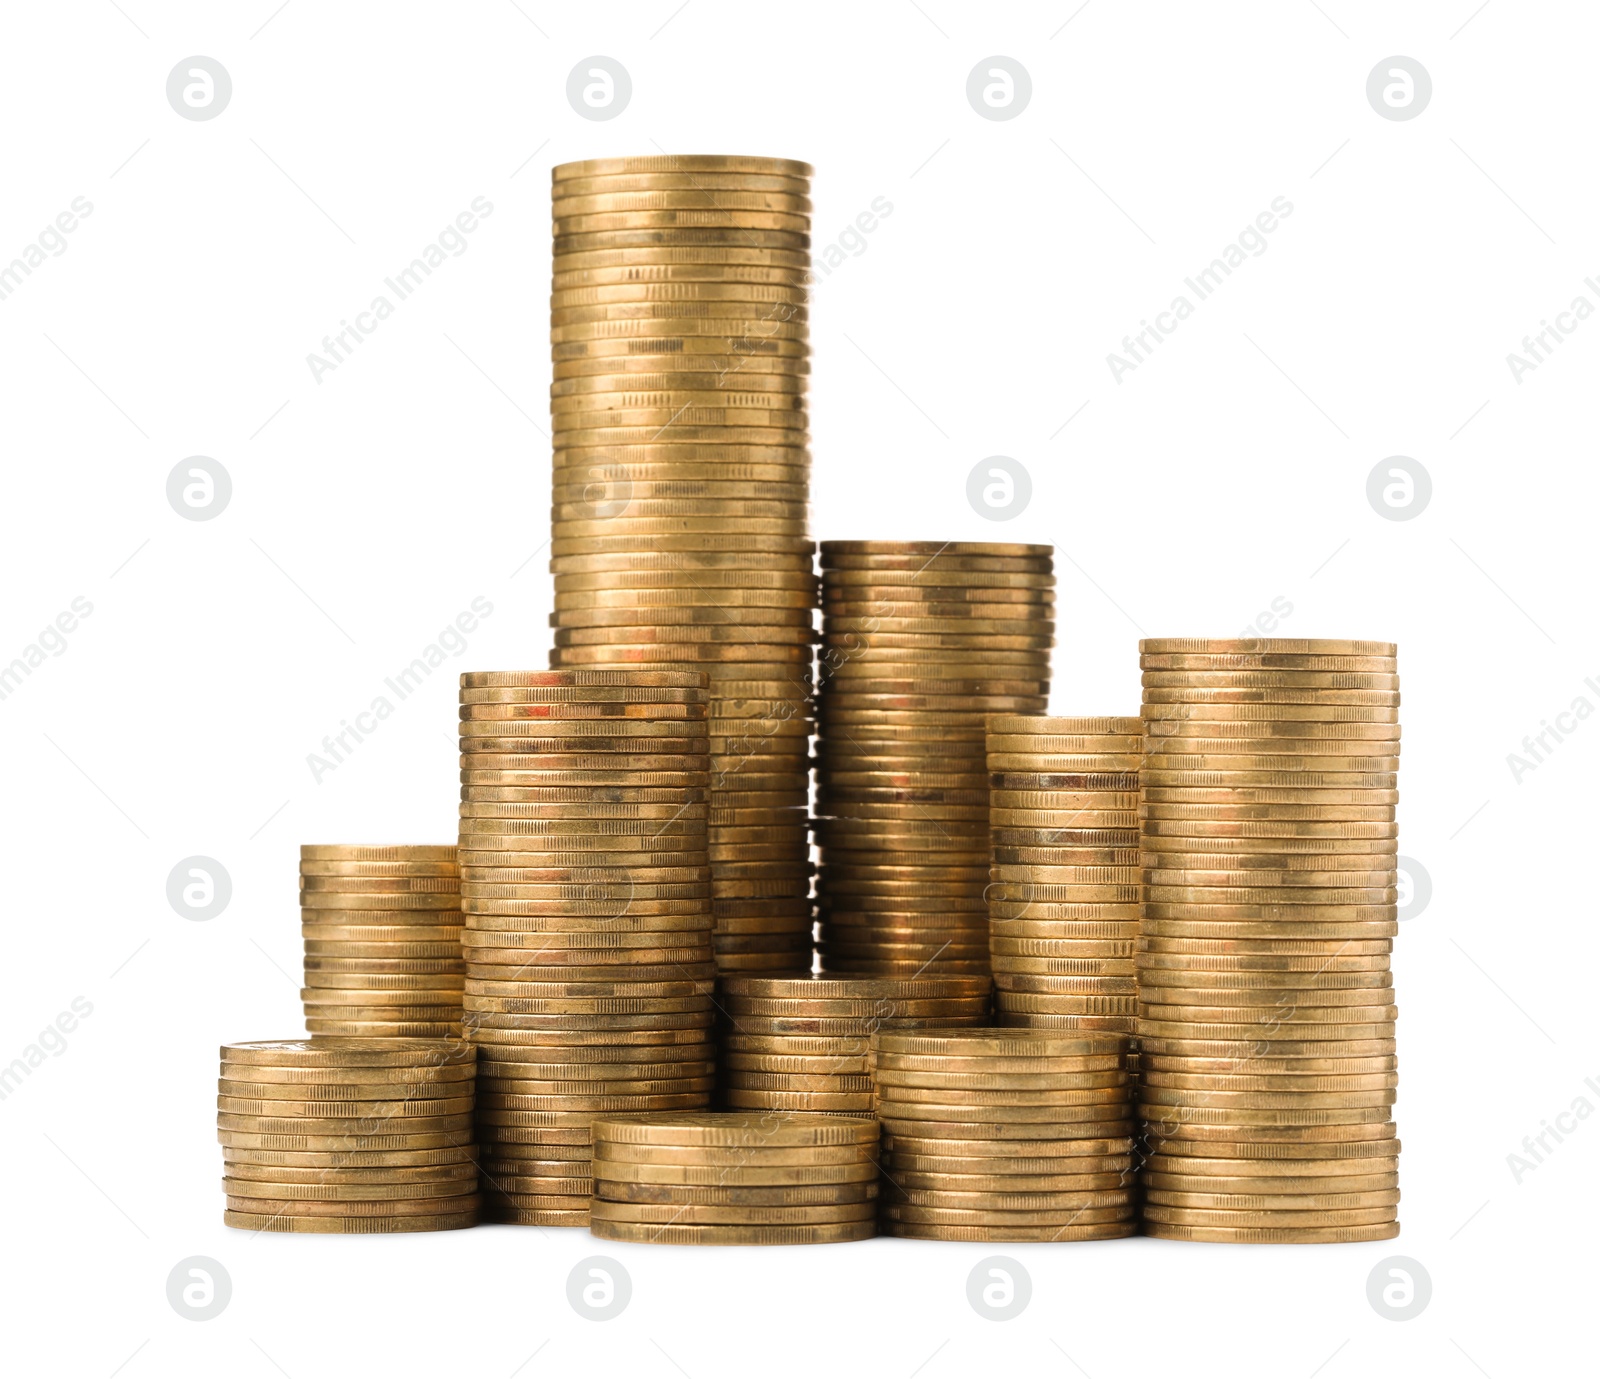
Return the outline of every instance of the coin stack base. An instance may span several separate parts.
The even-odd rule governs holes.
[[[713,1086],[710,874],[706,838],[708,780],[705,676],[697,672],[559,671],[468,673],[461,685],[462,797],[459,835],[466,967],[465,1023],[478,1048],[477,1120],[489,1214],[497,1221],[546,1226],[586,1224],[592,1187],[589,1124],[600,1113],[705,1107]]]
[[[351,1234],[407,1233],[471,1227],[479,1218],[478,1171],[471,1127],[474,1096],[474,1049],[460,1040],[328,1037],[223,1045],[218,1100],[218,1136],[224,1159],[225,1225],[254,1231]]]
[[[993,543],[832,541],[822,543],[823,650],[819,666],[816,838],[820,848],[817,899],[823,969],[889,977],[988,973],[989,782],[985,759],[985,716],[997,712],[1043,712],[1048,689],[1055,592],[1050,547]]]
[[[301,849],[300,884],[305,986],[301,993],[307,1029],[313,1036],[459,1038],[464,974],[461,947],[460,883],[455,846],[304,845]]]
[[[877,1030],[986,1024],[991,984],[986,976],[943,976],[914,979],[858,977],[827,978],[798,974],[787,977],[722,977],[719,981],[719,1008],[723,1022],[719,1046],[719,1102],[731,1110],[875,1117],[870,1061],[872,1033]]]
[[[1174,1239],[1279,1243],[1378,1240],[1398,1235],[1398,1141],[1392,1115],[1397,1079],[1394,996],[1389,961],[1397,915],[1395,818],[1399,693],[1394,644],[1351,641],[1170,639],[1141,642],[1147,748],[1141,780],[1141,861],[1146,897],[1139,961],[1141,1106],[1149,1155],[1142,1174],[1145,1233]]]
[[[694,1115],[663,1114],[599,1119],[593,1124],[595,1195],[589,1229],[599,1239],[640,1243],[716,1245],[815,1244],[863,1240],[876,1234],[878,1125],[875,1121],[842,1117],[713,1112]]]
[[[702,668],[710,678],[709,742],[712,796],[707,836],[712,872],[715,961],[720,971],[786,970],[810,965],[812,928],[807,803],[816,581],[808,522],[809,233],[811,167],[788,159],[734,156],[665,155],[570,162],[553,168],[554,274],[552,300],[554,484],[551,568],[555,578],[553,667]]]
[[[1110,1033],[1076,1033],[1026,1029],[978,1029],[880,1032],[874,1039],[875,1078],[884,1142],[883,1230],[886,1234],[921,1239],[980,1241],[1081,1241],[1123,1238],[1137,1233],[1126,1036]]]

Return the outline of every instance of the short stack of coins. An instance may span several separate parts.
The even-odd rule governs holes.
[[[479,1217],[478,1171],[473,1141],[474,1049],[464,1041],[396,1038],[327,1038],[230,1044],[222,1046],[217,1119],[224,1160],[225,1224],[243,1229],[303,1233],[378,1234],[454,1229],[474,1225]]]
[[[821,977],[802,974],[785,977],[722,977],[719,982],[720,1039],[718,1080],[720,1105],[736,1110],[874,1117],[875,1109],[871,1071],[871,1039],[876,1030],[985,1025],[989,1020],[990,984],[988,977],[955,975],[917,978]]]
[[[305,987],[302,992],[307,1030],[313,1035],[443,1038],[460,1037],[463,982],[459,872],[455,846],[302,845],[300,871]]]
[[[810,966],[812,929],[807,805],[816,583],[808,519],[810,461],[807,428],[810,166],[781,158],[687,155],[597,159],[553,168],[554,271],[552,301],[554,487],[552,557],[555,591],[553,666],[696,667],[709,673],[712,809],[708,826],[718,970],[785,970]]]
[[[1133,1033],[1137,1010],[1135,949],[1139,931],[1140,860],[1137,810],[1143,727],[1141,718],[996,715],[989,719],[987,745],[991,787],[990,950],[1000,1024]]]
[[[607,1117],[594,1122],[594,1198],[590,1230],[598,1238],[639,1243],[688,1244],[812,1244],[863,1240],[876,1234],[878,1125],[874,1120],[842,1117],[713,1112],[698,1114]]]
[[[590,1121],[605,1112],[703,1108],[709,1104],[713,1069],[710,1027],[714,975],[706,830],[708,783],[705,676],[697,671],[559,670],[465,673],[461,690],[462,802],[459,834],[466,975],[464,1024],[478,1047],[478,1127],[489,1211],[496,1220],[539,1225],[582,1225],[588,1220]]]
[[[985,758],[985,719],[991,713],[1043,712],[1047,699],[1054,624],[1054,581],[1050,546],[990,543],[835,541],[822,543],[823,642],[818,703],[816,838],[821,850],[816,892],[824,969],[885,977],[988,972],[989,784]]]
[[[1397,1071],[1390,951],[1397,928],[1396,826],[1399,684],[1393,643],[1355,641],[1170,639],[1141,641],[1146,739],[1141,811],[1145,904],[1140,961],[1140,1100],[1151,1155],[1143,1172],[1145,1232],[1175,1239],[1276,1242],[1371,1241],[1397,1235],[1399,1143],[1392,1117]]]
[[[979,1241],[1072,1241],[1120,1238],[1137,1233],[1126,1035],[1004,1028],[881,1032],[874,1039],[875,1075],[883,1144],[882,1228],[886,1234],[923,1239]]]

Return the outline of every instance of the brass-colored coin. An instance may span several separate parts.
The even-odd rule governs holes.
[[[703,174],[756,174],[810,179],[815,171],[809,163],[769,157],[735,155],[679,155],[663,154],[590,159],[555,165],[552,169],[552,182],[559,186],[571,180],[626,175],[639,176],[661,174],[675,174],[698,177]]]
[[[1031,1211],[986,1210],[974,1207],[936,1207],[885,1202],[882,1208],[886,1221],[913,1225],[1002,1227],[1027,1231],[1044,1228],[1071,1229],[1100,1226],[1115,1223],[1126,1225],[1133,1222],[1134,1206],[1130,1201],[1094,1207],[1065,1206]],[[1044,1238],[1059,1238],[1053,1232]]]
[[[225,1225],[242,1230],[299,1233],[370,1234],[404,1233],[459,1229],[475,1226],[479,1220],[479,1203],[475,1202],[469,1210],[424,1216],[418,1215],[384,1217],[376,1216],[301,1216],[277,1213],[225,1210],[223,1220]],[[452,1198],[447,1200],[452,1204],[470,1199]]]
[[[1361,1190],[1350,1185],[1374,1182],[1389,1186],[1397,1186],[1399,1158],[1394,1155],[1368,1156],[1363,1158],[1273,1159],[1239,1159],[1177,1156],[1164,1153],[1153,1154],[1147,1165],[1147,1171],[1169,1180],[1164,1185],[1197,1190],[1214,1190],[1208,1184],[1240,1184],[1238,1189],[1265,1193],[1315,1191],[1325,1183],[1334,1184],[1334,1190]]]
[[[596,1142],[620,1145],[660,1145],[706,1147],[817,1148],[839,1146],[876,1145],[877,1127],[832,1117],[778,1118],[742,1114],[709,1112],[696,1115],[598,1120],[592,1128]]]
[[[1400,1142],[1394,1137],[1392,1127],[1366,1125],[1323,1127],[1297,1135],[1293,1131],[1264,1133],[1252,1131],[1252,1138],[1230,1141],[1223,1137],[1211,1138],[1208,1128],[1201,1127],[1201,1133],[1185,1141],[1177,1135],[1165,1135],[1156,1146],[1156,1159],[1166,1155],[1211,1161],[1239,1159],[1254,1164],[1282,1163],[1291,1172],[1312,1171],[1307,1165],[1325,1161],[1352,1165],[1335,1171],[1361,1172],[1369,1161],[1396,1157],[1400,1151]]]
[[[223,1157],[228,1175],[240,1178],[263,1178],[276,1182],[313,1181],[370,1181],[379,1182],[471,1178],[477,1173],[476,1147],[467,1145],[461,1149],[378,1152],[357,1151],[325,1153],[223,1148]]]
[[[1380,1225],[1393,1222],[1394,1204],[1335,1210],[1294,1211],[1290,1210],[1209,1210],[1147,1202],[1143,1208],[1143,1219],[1149,1223],[1192,1227],[1269,1228],[1290,1227],[1320,1229]]]
[[[958,1135],[936,1136],[884,1131],[883,1152],[888,1162],[897,1164],[903,1154],[928,1159],[1001,1159],[1022,1165],[1020,1172],[1067,1173],[1077,1170],[1057,1165],[1075,1163],[1081,1159],[1132,1155],[1131,1134],[1100,1138],[1091,1136],[1053,1137],[1045,1139],[997,1138],[964,1138]]]
[[[435,1151],[444,1150],[459,1151],[472,1145],[471,1131],[464,1128],[450,1131],[396,1132],[384,1131],[370,1134],[237,1131],[223,1128],[218,1131],[218,1143],[226,1147],[250,1150],[309,1152],[345,1155],[355,1153]]]
[[[312,863],[330,863],[413,866],[426,863],[445,866],[455,861],[455,848],[451,845],[328,845],[302,844],[300,850],[301,865]]]
[[[877,1147],[876,1138],[836,1145],[773,1146],[757,1135],[747,1141],[719,1145],[630,1144],[602,1139],[595,1142],[594,1155],[600,1173],[624,1177],[636,1168],[687,1169],[733,1173],[806,1169],[838,1173],[870,1170],[876,1173]],[[761,1119],[780,1120],[788,1119],[765,1114]],[[803,1117],[808,1120],[841,1118],[835,1117]],[[859,1120],[850,1123],[860,1129]]]
[[[1371,655],[1293,652],[1234,651],[1228,652],[1147,652],[1140,650],[1140,666],[1145,671],[1186,670],[1209,672],[1258,671],[1375,672],[1394,673],[1397,668],[1394,654]]]
[[[449,1081],[323,1083],[319,1084],[247,1081],[229,1078],[225,1067],[223,1077],[218,1080],[219,1094],[232,1100],[266,1101],[292,1108],[311,1104],[317,1107],[359,1104],[359,1111],[333,1110],[315,1113],[342,1115],[372,1113],[372,1103],[389,1104],[443,1099],[450,1100],[453,1094],[470,1102],[473,1085],[471,1078]],[[272,1114],[301,1114],[298,1110],[286,1109]],[[236,1068],[241,1073],[248,1068]],[[230,1105],[229,1110],[241,1109]]]
[[[769,1165],[764,1155],[759,1166],[723,1164],[635,1163],[606,1157],[595,1160],[595,1171],[606,1184],[634,1184],[667,1187],[709,1187],[765,1189],[812,1186],[854,1187],[877,1186],[879,1166],[869,1158],[854,1163]]]
[[[877,1204],[871,1200],[800,1206],[719,1205],[690,1203],[618,1202],[597,1197],[591,1205],[591,1221],[665,1225],[782,1226],[824,1225],[851,1222],[875,1220]]]
[[[1141,1227],[1137,1221],[1131,1219],[1103,1224],[1058,1226],[1026,1226],[1009,1223],[989,1226],[977,1225],[949,1225],[892,1221],[883,1223],[883,1233],[890,1236],[912,1239],[977,1242],[1007,1242],[1036,1241],[1061,1242],[1120,1239],[1138,1235]]]
[[[430,1217],[448,1213],[474,1211],[481,1203],[476,1193],[414,1199],[363,1199],[317,1200],[272,1197],[261,1195],[227,1195],[226,1201],[229,1212],[272,1216],[330,1218],[376,1217],[381,1218]]]
[[[834,1243],[868,1239],[877,1234],[877,1223],[872,1218],[825,1224],[757,1226],[741,1225],[695,1225],[643,1223],[606,1219],[597,1216],[591,1222],[591,1233],[599,1239],[629,1242],[687,1245],[778,1245]]]
[[[1345,1243],[1391,1239],[1399,1236],[1399,1223],[1394,1221],[1370,1225],[1331,1227],[1281,1227],[1197,1226],[1146,1220],[1143,1229],[1145,1234],[1156,1238],[1224,1243]]]
[[[340,1203],[393,1201],[411,1203],[422,1201],[439,1204],[439,1209],[448,1210],[453,1204],[452,1199],[477,1193],[477,1173],[474,1165],[472,1176],[458,1181],[412,1181],[312,1182],[302,1181],[278,1182],[265,1179],[225,1176],[222,1183],[224,1192],[230,1196],[291,1202],[315,1201]]]
[[[460,1041],[411,1040],[385,1041],[359,1039],[295,1040],[232,1043],[220,1046],[223,1064],[257,1064],[274,1067],[317,1068],[427,1068],[474,1064],[475,1048]]]
[[[1131,1176],[1121,1184],[1114,1180],[1097,1189],[1024,1192],[990,1189],[970,1191],[917,1188],[902,1184],[902,1192],[893,1195],[894,1203],[903,1209],[922,1208],[984,1212],[1013,1212],[1053,1216],[1058,1213],[1095,1212],[1113,1208],[1130,1215],[1133,1209],[1133,1188]]]

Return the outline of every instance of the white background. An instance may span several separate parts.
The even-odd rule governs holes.
[[[0,307],[5,449],[0,661],[9,661],[79,595],[94,611],[0,708],[9,863],[0,1064],[81,996],[94,1011],[0,1107],[5,1163],[8,1369],[78,1375],[796,1374],[1126,1373],[1154,1365],[1188,1375],[1523,1374],[1590,1365],[1597,1125],[1587,1121],[1518,1185],[1506,1157],[1597,1080],[1591,721],[1517,784],[1505,758],[1600,673],[1593,616],[1595,321],[1517,383],[1505,359],[1597,273],[1595,14],[1579,4],[1138,4],[686,4],[286,4],[85,2],[7,7],[0,73],[5,143],[0,264],[82,195],[94,211]],[[548,167],[587,156],[664,151],[770,153],[814,162],[819,247],[881,195],[894,210],[818,291],[813,326],[814,531],[820,536],[1055,541],[1061,597],[1055,712],[1135,713],[1138,635],[1236,635],[1277,597],[1294,605],[1279,633],[1398,640],[1405,688],[1402,851],[1427,867],[1433,898],[1397,941],[1404,1199],[1399,1241],[1342,1247],[1234,1248],[1151,1242],[1005,1248],[894,1242],[760,1252],[600,1246],[583,1233],[504,1228],[393,1239],[254,1237],[223,1228],[213,1104],[218,1043],[299,1031],[295,850],[302,841],[450,841],[454,835],[454,672],[546,664]],[[494,604],[469,646],[319,785],[305,759],[478,595]],[[495,209],[449,263],[320,385],[304,361],[478,195]],[[1280,195],[1293,215],[1146,363],[1116,383],[1105,357]],[[1017,1321],[981,1320],[964,1300],[971,1265],[997,1250],[1024,1261],[1035,1292]],[[580,1320],[564,1294],[571,1265],[597,1251],[625,1261],[634,1300],[613,1323]],[[1035,482],[1028,511],[997,525],[967,506],[966,473],[993,453],[1020,459]],[[565,100],[567,72],[593,53],[629,68],[633,102],[611,123],[582,121]],[[227,466],[234,497],[214,522],[180,521],[164,497],[176,461],[200,453]],[[167,906],[166,874],[191,853],[219,858],[235,888],[222,916],[195,924]],[[199,1253],[226,1265],[234,1298],[214,1322],[180,1319],[164,1296],[173,1263]],[[180,120],[164,98],[168,71],[194,53],[225,64],[235,92],[215,121]],[[1396,453],[1427,466],[1435,495],[1416,521],[1384,521],[1365,499],[1367,472]],[[1434,1298],[1415,1321],[1385,1321],[1366,1302],[1368,1270],[1398,1252],[1426,1266]],[[1016,120],[980,120],[964,96],[968,71],[994,53],[1025,65],[1034,95]],[[1435,92],[1418,119],[1382,120],[1365,99],[1368,71],[1394,53],[1423,63]]]

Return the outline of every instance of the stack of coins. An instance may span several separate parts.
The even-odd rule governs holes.
[[[654,156],[574,162],[553,168],[554,272],[552,296],[554,485],[552,559],[555,587],[553,666],[702,668],[710,675],[711,854],[715,952],[719,970],[788,970],[811,965],[810,859],[806,817],[816,582],[808,528],[809,472],[807,417],[810,166],[786,159],[730,156]]]
[[[887,1234],[926,1239],[981,1241],[1058,1241],[1111,1239],[1135,1234],[1137,1229],[1125,1036],[1021,1029],[883,1032],[874,1038],[876,1087],[884,1141],[883,1229]]]
[[[831,1116],[786,1117],[769,1113],[706,1113],[598,1119],[594,1124],[595,1189],[590,1231],[599,1238],[642,1243],[687,1244],[806,1244],[862,1240],[876,1234],[878,1126],[875,1121]]]
[[[984,1025],[988,1020],[990,980],[980,976],[940,976],[917,979],[856,977],[828,978],[799,975],[788,977],[723,977],[720,981],[719,1100],[723,1106],[744,1110],[874,1117],[875,1111],[871,1073],[871,1037],[877,1030]]]
[[[991,785],[990,951],[1001,1025],[1088,1029],[1133,1033],[1137,1006],[1134,952],[1139,930],[1139,842],[1137,812],[1143,726],[1140,718],[1067,718],[997,715],[989,719],[987,746]]]
[[[463,981],[459,874],[455,846],[302,845],[300,871],[305,987],[302,992],[307,1029],[313,1036],[460,1037]]]
[[[991,713],[1044,711],[1048,687],[1054,597],[1051,547],[968,542],[823,542],[823,652],[820,673],[816,836],[821,848],[817,892],[823,962],[827,970],[887,976],[987,972],[989,854],[985,719]]]
[[[1279,1242],[1375,1240],[1396,1236],[1398,1142],[1391,1112],[1396,1088],[1395,1017],[1389,957],[1397,916],[1395,820],[1399,693],[1394,644],[1351,641],[1173,639],[1141,642],[1147,737],[1140,812],[1146,901],[1140,962],[1141,1103],[1152,1153],[1144,1174],[1146,1231],[1166,1238]]]
[[[331,1037],[223,1045],[217,1120],[224,1161],[225,1224],[244,1229],[304,1233],[377,1234],[453,1229],[476,1224],[481,1203],[471,1125],[474,1090],[474,1049],[460,1040]]]
[[[466,984],[464,1024],[479,1049],[478,1129],[490,1209],[497,1220],[540,1225],[582,1225],[588,1220],[590,1120],[604,1112],[705,1107],[712,1089],[710,875],[706,846],[707,749],[705,676],[699,672],[561,671],[465,673],[461,691],[462,795],[460,831]]]

